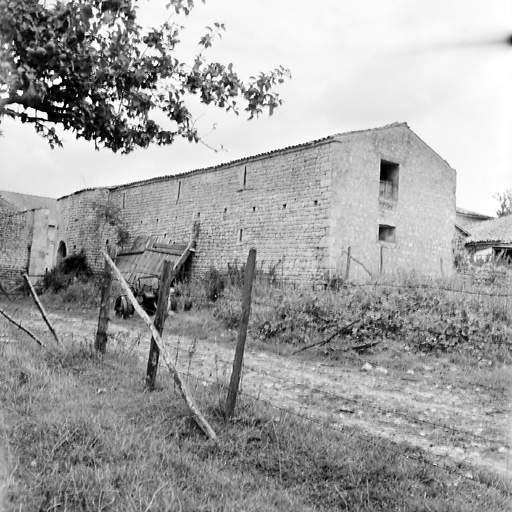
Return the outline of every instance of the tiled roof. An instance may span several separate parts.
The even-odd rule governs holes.
[[[22,211],[45,208],[49,210],[49,222],[54,225],[56,220],[57,200],[53,198],[44,197],[25,194],[14,192],[0,190],[0,198],[14,206],[18,211]]]
[[[493,217],[468,210],[458,207],[456,209],[456,213],[459,214],[467,216],[476,217],[484,219],[492,219]]]
[[[468,228],[472,235],[466,240],[466,243],[500,242],[503,243],[512,243],[512,215],[508,215],[500,218],[484,221]]]
[[[334,141],[339,137],[365,133],[395,128],[400,127],[404,127],[408,129],[412,132],[406,122],[396,122],[384,126],[335,134],[311,141],[266,152],[234,160],[213,166],[209,167],[196,169],[180,173],[170,175],[166,175],[109,187],[96,187],[83,189],[61,197],[58,199],[62,199],[86,191],[104,189],[113,190],[155,182],[168,180],[170,178],[178,178],[183,176],[208,172],[220,168],[232,165],[236,165],[253,160],[290,151],[299,150],[313,145],[328,143]]]

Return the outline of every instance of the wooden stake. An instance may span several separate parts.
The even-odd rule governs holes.
[[[345,277],[345,281],[348,281],[349,279],[350,271],[351,253],[351,247],[348,247],[347,254],[347,259]]]
[[[209,439],[216,440],[217,436],[198,408],[193,398],[190,394],[186,385],[177,371],[167,350],[163,344],[160,334],[148,316],[138,303],[133,294],[129,286],[116,266],[105,251],[102,253],[125,292],[127,297],[140,317],[144,321],[151,332],[159,349],[165,363],[172,375],[175,383],[189,409],[192,413],[197,424]]]
[[[168,302],[171,284],[174,274],[171,269],[171,263],[166,260],[163,263],[163,270],[161,275],[157,306],[154,321],[154,325],[161,336],[164,326],[168,313]],[[150,349],[147,367],[146,380],[146,387],[150,390],[154,390],[155,386],[160,352],[159,348],[153,336],[151,339]]]
[[[33,333],[18,323],[8,316],[5,312],[0,309],[0,314],[10,322],[30,336],[33,339],[41,346],[45,348],[46,348],[45,344],[38,339]]]
[[[104,353],[106,350],[108,335],[108,326],[110,318],[110,301],[112,280],[112,276],[110,268],[107,262],[105,262],[103,278],[101,290],[101,298],[99,315],[98,326],[94,346],[97,351]],[[115,256],[115,250],[109,247],[108,251],[113,259]]]
[[[235,356],[233,364],[233,369],[230,381],[229,389],[225,407],[225,415],[228,419],[233,415],[236,403],[243,360],[244,351],[250,312],[252,287],[256,258],[256,249],[252,248],[249,252],[244,279],[244,285],[242,301],[242,313]]]
[[[44,320],[53,336],[58,344],[62,344],[54,328],[50,322],[48,317],[31,283],[27,274],[25,273],[23,276],[29,288],[29,290]]]

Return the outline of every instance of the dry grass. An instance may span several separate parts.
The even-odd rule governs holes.
[[[146,393],[143,386],[144,369],[119,339],[106,356],[98,357],[84,339],[63,349],[46,351],[19,344],[3,345],[0,350],[0,398],[5,417],[1,437],[9,442],[11,481],[7,497],[7,510],[82,511],[287,511],[434,511],[505,510],[508,504],[505,485],[491,479],[488,486],[465,479],[460,472],[451,473],[432,466],[426,454],[405,445],[392,444],[352,429],[336,432],[256,402],[242,400],[235,421],[226,423],[219,412],[219,397],[224,396],[221,389],[191,382],[194,394],[219,434],[219,444],[208,443],[191,421],[184,406],[174,393],[169,378],[162,374],[158,392]]]

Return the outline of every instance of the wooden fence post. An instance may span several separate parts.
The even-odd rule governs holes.
[[[131,290],[121,273],[105,251],[103,255],[111,268],[115,276],[124,290],[128,299],[132,304],[135,310],[151,332],[158,346],[163,359],[171,374],[176,385],[193,416],[197,424],[209,439],[217,440],[215,432],[199,410],[185,383],[173,364],[172,359],[166,348],[163,344],[159,333],[148,316],[138,303]]]
[[[225,408],[225,417],[230,418],[233,414],[236,403],[243,359],[245,344],[250,313],[252,287],[253,281],[256,258],[256,249],[252,248],[249,252],[244,280],[244,284],[242,302],[242,313],[233,367]]]
[[[35,303],[39,310],[43,318],[54,338],[59,345],[61,343],[56,331],[50,322],[46,313],[31,283],[27,274],[26,273],[22,275],[28,286],[30,292],[33,298]]]
[[[158,300],[154,321],[154,325],[161,336],[164,326],[168,313],[168,304],[171,282],[174,276],[171,267],[170,261],[166,260],[163,263],[163,269],[160,281]],[[154,337],[152,337],[150,347],[146,376],[146,387],[150,390],[154,390],[155,386],[159,359],[160,351]]]
[[[350,272],[351,254],[351,248],[349,245],[347,252],[347,259],[345,275],[345,281],[348,281],[349,279]]]
[[[106,350],[108,335],[108,326],[110,318],[110,301],[112,280],[112,276],[110,268],[107,262],[105,262],[102,285],[101,288],[101,298],[98,325],[94,346],[95,350],[104,353]],[[115,250],[109,247],[107,250],[111,258],[115,258]]]

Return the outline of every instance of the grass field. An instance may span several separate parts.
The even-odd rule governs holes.
[[[4,416],[2,439],[7,440],[11,484],[6,497],[6,510],[167,511],[250,511],[271,510],[432,511],[507,510],[510,488],[491,476],[485,485],[435,467],[421,451],[368,436],[352,429],[336,432],[258,403],[242,400],[234,421],[225,422],[219,408],[219,390],[214,387],[194,387],[194,394],[220,436],[217,444],[207,441],[191,420],[184,405],[173,391],[171,381],[162,375],[158,392],[146,393],[143,384],[144,369],[139,360],[121,348],[102,357],[97,356],[85,342],[46,351],[19,344],[3,345],[1,351],[1,403]]]
[[[149,394],[144,388],[145,365],[118,338],[101,357],[91,349],[92,339],[77,332],[63,347],[44,350],[32,345],[20,332],[9,331],[8,342],[0,345],[1,448],[6,456],[4,508],[10,511],[339,511],[510,511],[512,488],[508,479],[476,472],[464,466],[448,469],[437,467],[437,460],[418,448],[373,436],[355,427],[335,430],[247,397],[240,398],[235,419],[226,422],[221,411],[225,392],[219,382],[209,385],[191,381],[194,396],[219,435],[217,444],[205,439],[174,389],[170,377],[161,373],[158,390]],[[468,287],[465,294],[407,283],[396,286],[345,288],[318,293],[309,289],[287,290],[260,282],[255,287],[251,331],[254,344],[271,352],[286,354],[327,337],[339,326],[360,318],[356,328],[323,348],[305,351],[299,358],[314,361],[325,357],[344,366],[369,362],[403,370],[431,367],[450,378],[450,365],[456,365],[465,378],[485,386],[506,388],[510,383],[510,347],[511,303],[486,287],[480,296]],[[239,284],[227,281],[220,287],[193,284],[178,289],[178,310],[189,300],[193,311],[172,317],[173,332],[191,337],[235,337],[239,311]],[[70,316],[94,315],[95,290],[75,284],[68,292],[42,298],[53,309],[71,309]],[[380,342],[362,354],[349,348],[369,339]]]

